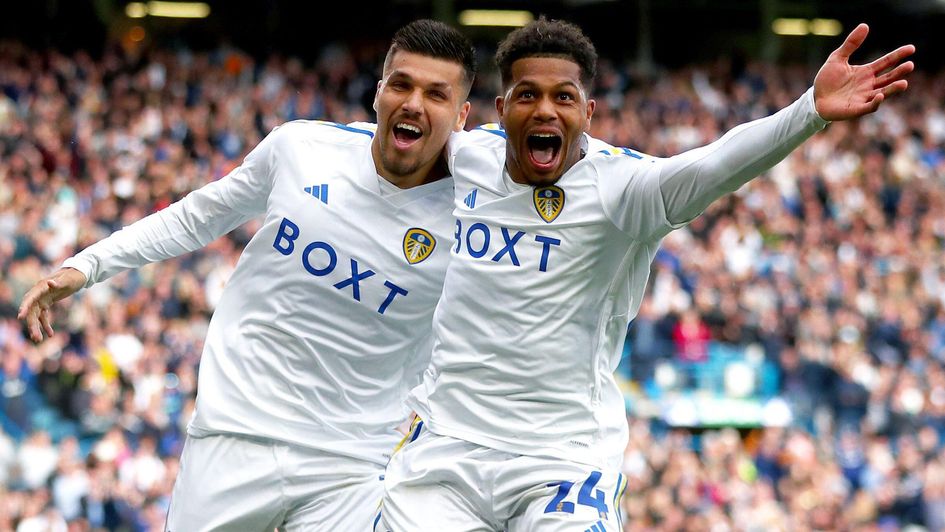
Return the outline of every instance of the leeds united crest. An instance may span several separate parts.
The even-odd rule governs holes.
[[[534,204],[539,214],[543,220],[549,223],[556,219],[561,212],[563,208],[565,200],[565,194],[563,190],[556,186],[548,186],[535,189],[533,194]]]
[[[418,228],[411,228],[406,232],[403,242],[403,249],[405,257],[410,264],[416,264],[426,259],[432,252],[436,244],[436,240],[428,231]]]

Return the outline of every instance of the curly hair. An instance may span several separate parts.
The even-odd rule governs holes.
[[[403,51],[454,62],[460,64],[464,71],[464,88],[468,91],[472,84],[477,72],[478,66],[475,50],[470,40],[458,30],[444,23],[428,19],[421,19],[409,23],[397,31],[394,36],[384,62],[384,68],[386,72],[395,53],[399,51]]]
[[[550,57],[567,59],[576,63],[581,68],[581,82],[587,89],[591,88],[596,75],[597,53],[593,44],[578,26],[568,22],[559,20],[549,20],[542,17],[510,33],[499,45],[494,59],[500,72],[503,87],[507,87],[511,80],[511,66],[516,60],[528,57]]]

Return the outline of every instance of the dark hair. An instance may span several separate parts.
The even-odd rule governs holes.
[[[428,19],[421,19],[409,23],[397,31],[394,36],[384,62],[384,71],[388,69],[394,55],[397,51],[403,51],[454,62],[462,65],[464,72],[464,89],[468,92],[476,75],[478,67],[474,48],[470,40],[458,30],[444,23]]]
[[[499,44],[495,57],[501,76],[502,86],[506,87],[511,81],[511,66],[516,60],[529,57],[551,57],[567,59],[574,62],[580,67],[582,84],[590,91],[596,75],[597,53],[593,44],[577,25],[559,20],[549,20],[541,16],[539,19],[513,31]]]

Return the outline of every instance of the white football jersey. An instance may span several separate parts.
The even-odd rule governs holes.
[[[314,121],[295,121],[274,129],[232,173],[187,195],[184,199],[98,242],[64,263],[87,274],[89,286],[124,270],[196,250],[247,221],[265,215],[263,224],[244,250],[211,319],[200,365],[196,414],[189,428],[189,434],[231,433],[288,442],[385,464],[400,435],[394,428],[406,418],[404,399],[429,360],[432,314],[442,289],[453,227],[453,180],[449,178],[392,193],[381,192],[370,149],[374,128],[372,124],[345,125]]]
[[[450,139],[450,163],[456,186],[456,223],[443,295],[434,315],[434,348],[431,365],[407,402],[426,422],[431,431],[508,452],[556,457],[608,468],[618,467],[628,437],[624,398],[612,375],[620,359],[627,326],[638,310],[653,259],[663,236],[698,216],[709,203],[767,169],[826,124],[814,111],[812,91],[776,115],[737,127],[713,144],[670,158],[654,158],[585,137],[586,155],[553,186],[535,188],[514,183],[506,172],[504,131],[488,126]]]

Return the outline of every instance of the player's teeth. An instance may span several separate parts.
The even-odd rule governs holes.
[[[419,127],[413,125],[407,124],[398,124],[398,128],[404,129],[415,133],[420,133],[420,131]]]

